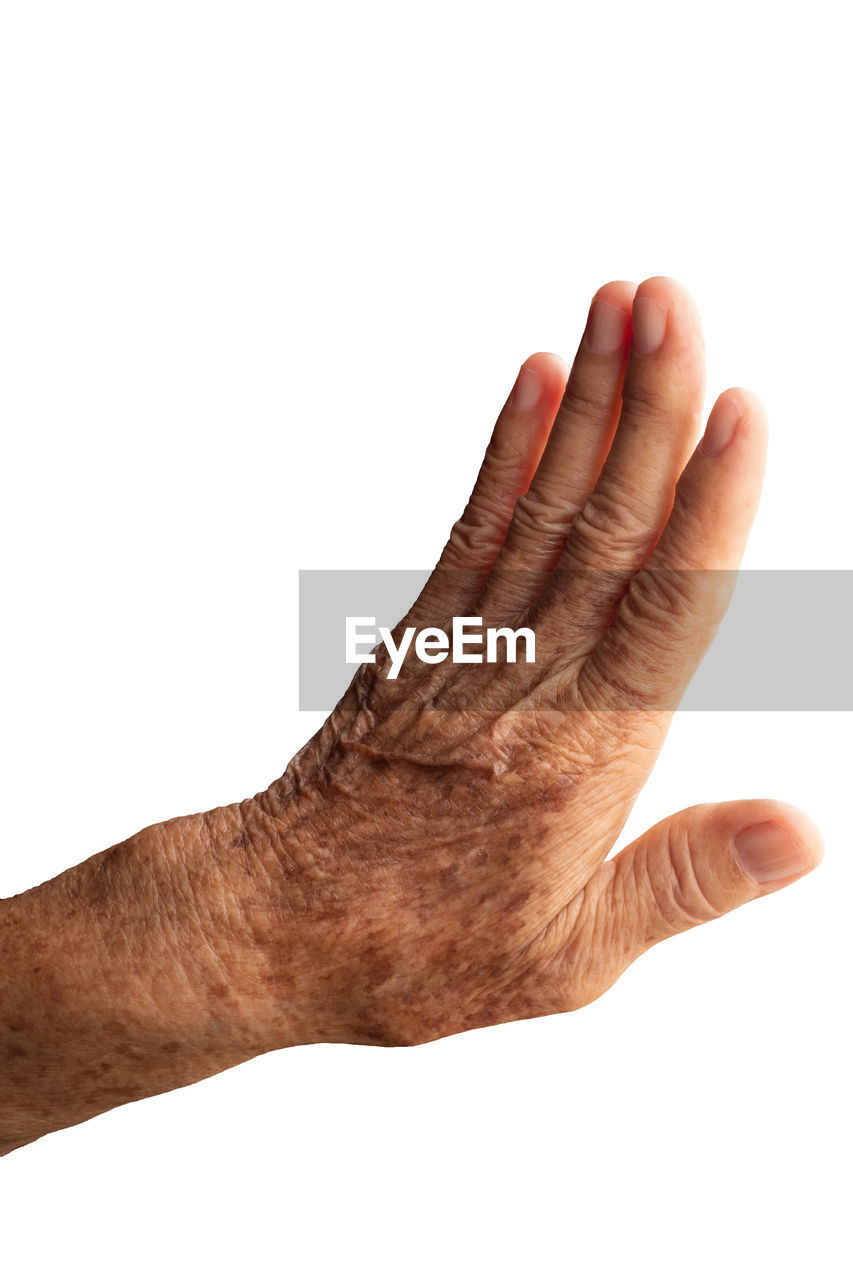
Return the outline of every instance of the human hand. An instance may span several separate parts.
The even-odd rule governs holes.
[[[808,818],[776,800],[738,801],[684,810],[605,861],[662,745],[674,708],[724,613],[758,497],[765,445],[765,416],[755,396],[736,388],[718,398],[698,449],[704,373],[700,329],[692,302],[675,282],[655,277],[639,287],[614,282],[599,290],[569,378],[560,358],[540,353],[528,359],[500,416],[472,496],[423,592],[400,626],[450,628],[452,617],[482,616],[484,626],[530,626],[536,637],[536,662],[426,665],[411,653],[394,681],[384,649],[361,668],[335,711],[274,785],[248,801],[153,826],[38,888],[0,904],[0,951],[5,956],[7,1048],[0,1114],[0,1152],[134,1098],[182,1085],[270,1049],[320,1040],[408,1046],[475,1027],[573,1009],[598,997],[648,946],[788,884],[820,861],[821,839]]]
[[[664,740],[672,713],[724,613],[758,499],[765,453],[766,419],[757,398],[740,388],[719,396],[697,449],[704,388],[701,332],[693,302],[675,282],[656,277],[639,287],[614,282],[599,290],[569,380],[560,358],[539,353],[526,362],[496,426],[473,494],[420,598],[393,635],[397,644],[405,626],[450,628],[452,616],[481,616],[484,626],[531,627],[536,635],[536,663],[426,665],[410,653],[394,681],[385,647],[360,672],[321,732],[291,763],[282,780],[242,811],[252,849],[267,868],[272,900],[307,924],[308,940],[298,968],[309,973],[312,1037],[380,1044],[412,1044],[487,1024],[574,1009],[596,998],[650,945],[788,884],[819,861],[821,840],[809,820],[788,806],[767,799],[698,806],[667,819],[612,859],[605,862]],[[292,959],[275,923],[261,939],[272,992],[292,990]]]

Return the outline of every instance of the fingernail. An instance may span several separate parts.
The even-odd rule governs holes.
[[[732,397],[724,396],[715,405],[709,418],[706,430],[699,444],[699,448],[702,453],[711,456],[721,454],[733,438],[742,415],[741,407]]]
[[[589,350],[596,354],[613,354],[621,348],[625,340],[629,318],[627,312],[602,300],[596,300],[591,308],[587,330],[586,340]]]
[[[635,299],[633,307],[633,339],[635,350],[641,354],[650,354],[658,350],[662,343],[666,331],[667,315],[666,309],[649,297],[641,296]]]
[[[808,864],[798,844],[787,830],[772,822],[765,822],[745,828],[736,837],[734,843],[738,859],[745,873],[760,884],[784,880],[807,870]]]
[[[526,366],[522,366],[511,394],[510,400],[513,408],[520,411],[525,411],[533,408],[539,400],[542,390],[542,379],[535,369]]]

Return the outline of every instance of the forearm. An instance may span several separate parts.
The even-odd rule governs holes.
[[[237,907],[224,886],[214,891],[217,862],[235,837],[229,810],[154,826],[23,894],[0,902],[0,1153],[5,1153],[53,1130],[73,1125],[123,1103],[182,1086],[215,1073],[268,1048],[258,1037],[244,994],[250,983],[254,955]]]

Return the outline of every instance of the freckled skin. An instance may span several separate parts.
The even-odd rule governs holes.
[[[507,665],[492,674],[489,709],[455,711],[459,690],[467,688],[472,667],[445,665],[440,683],[428,669],[429,707],[421,694],[424,667],[415,665],[390,684],[380,663],[362,668],[336,711],[271,789],[230,813],[245,824],[281,912],[297,929],[256,928],[256,955],[269,968],[264,982],[274,999],[262,1022],[276,1024],[275,993],[292,990],[293,967],[323,976],[312,980],[311,1002],[325,1040],[410,1045],[497,1021],[534,1016],[583,1003],[594,995],[579,964],[574,991],[555,992],[545,979],[550,959],[564,948],[572,917],[563,910],[602,861],[646,775],[669,717],[653,714],[612,717],[577,706],[551,712],[547,736],[542,733],[542,709],[519,710],[518,697],[535,695],[538,669]],[[310,920],[309,953],[294,954],[298,921]]]
[[[422,594],[400,625],[451,627],[452,616],[482,616],[490,624],[534,627],[536,663],[425,665],[410,654],[394,682],[385,650],[359,670],[335,711],[274,784],[247,801],[150,827],[36,888],[0,903],[0,1154],[125,1102],[190,1083],[268,1050],[319,1041],[405,1047],[490,1024],[571,1010],[599,996],[646,947],[780,886],[751,879],[733,856],[732,833],[749,822],[786,824],[813,866],[816,837],[790,808],[762,800],[694,808],[669,819],[605,862],[658,753],[675,707],[726,606],[713,573],[671,578],[672,566],[715,570],[737,564],[757,500],[763,448],[761,409],[741,391],[742,419],[726,452],[689,457],[702,390],[701,341],[690,298],[672,282],[656,277],[639,288],[667,311],[666,338],[658,354],[629,350],[634,287],[615,281],[596,295],[625,316],[623,346],[606,354],[584,339],[569,378],[557,357],[533,356],[526,364],[527,391],[504,406],[471,498]]]

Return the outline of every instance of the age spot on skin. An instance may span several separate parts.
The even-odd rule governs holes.
[[[526,903],[531,896],[532,889],[528,888],[518,891],[505,905],[505,911],[512,912]]]
[[[395,970],[394,964],[388,957],[373,963],[368,969],[365,984],[365,991],[371,992],[386,983],[394,976]]]
[[[376,1044],[383,1044],[386,1040],[386,1034],[381,1028],[368,1026],[361,1029],[361,1035],[363,1039]]]
[[[442,889],[447,890],[452,889],[458,880],[459,874],[458,868],[452,864],[441,869],[438,875],[439,883]]]

